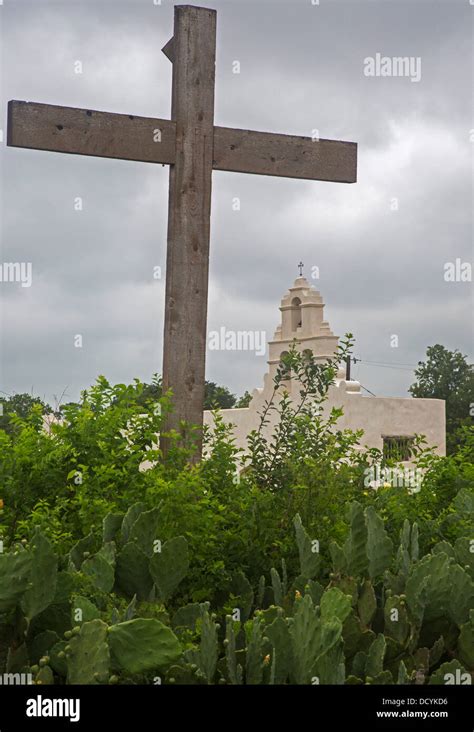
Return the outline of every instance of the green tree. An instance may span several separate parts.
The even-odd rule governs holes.
[[[205,381],[205,392],[204,409],[208,410],[217,408],[224,409],[232,408],[236,403],[236,396],[231,393],[226,387],[220,386],[213,382]],[[131,394],[131,398],[138,404],[145,406],[151,402],[159,400],[162,395],[162,383],[161,376],[155,374],[151,383],[145,383],[142,390],[136,393]]]
[[[236,396],[229,391],[226,387],[220,386],[213,382],[205,381],[205,392],[204,409],[216,409],[214,408],[228,409],[232,408],[236,402]]]
[[[42,401],[39,397],[35,397],[27,393],[19,393],[10,397],[0,398],[0,428],[9,434],[13,433],[14,427],[14,423],[11,416],[14,414],[23,419],[25,419],[30,416],[32,409],[34,405],[40,405],[42,409],[42,414],[51,414],[53,411],[50,405]]]
[[[425,362],[420,362],[415,372],[416,382],[408,389],[412,396],[419,398],[431,398],[442,399],[446,401],[446,416],[447,450],[449,454],[455,452],[461,441],[463,426],[472,426],[472,419],[471,410],[474,403],[474,372],[472,367],[458,350],[450,351],[440,344],[428,347]]]
[[[252,397],[252,396],[247,389],[241,398],[239,398],[235,405],[236,408],[244,408],[248,407],[251,401]]]

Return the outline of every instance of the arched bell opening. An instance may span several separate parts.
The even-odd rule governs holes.
[[[294,332],[302,326],[302,315],[301,302],[300,298],[296,297],[291,301],[292,313],[292,331]]]

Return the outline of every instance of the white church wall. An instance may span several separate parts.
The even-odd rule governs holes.
[[[334,406],[342,408],[344,413],[337,423],[337,429],[365,430],[360,442],[361,446],[383,448],[383,436],[404,436],[411,437],[417,434],[425,435],[428,445],[434,447],[437,454],[445,456],[445,404],[443,400],[387,397],[367,397],[360,394],[347,392],[334,385],[329,391],[328,399],[323,410],[324,415]],[[226,424],[234,425],[233,433],[236,445],[242,449],[246,448],[248,434],[260,425],[259,413],[263,408],[264,399],[254,399],[249,408],[229,409],[220,411]],[[266,432],[270,435],[276,425],[277,416],[271,412]],[[204,414],[204,423],[212,427],[213,420],[211,412],[207,411]]]
[[[383,436],[402,437],[412,437],[416,434],[425,436],[428,444],[440,455],[445,455],[445,404],[444,400],[391,397],[375,397],[362,395],[359,383],[338,378],[329,391],[324,410],[327,414],[333,406],[342,407],[343,415],[337,423],[339,429],[364,430],[360,445],[383,449]],[[269,372],[265,374],[263,388],[254,390],[249,408],[221,410],[224,421],[233,425],[236,445],[242,449],[246,448],[248,434],[259,427],[260,417],[265,401],[270,399],[273,391],[273,379],[282,353],[287,352],[293,342],[299,351],[309,349],[319,361],[332,355],[337,348],[338,337],[333,335],[328,324],[324,319],[324,304],[321,295],[307,281],[301,275],[281,300],[281,323],[276,329],[274,337],[269,343]],[[284,384],[295,402],[299,397],[299,387],[290,380]],[[275,428],[277,415],[270,413],[267,430],[270,435]],[[211,427],[213,420],[211,412],[205,411],[203,422]]]

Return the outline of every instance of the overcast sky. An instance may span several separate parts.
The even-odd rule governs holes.
[[[359,143],[358,182],[352,185],[213,172],[209,329],[264,330],[270,339],[280,318],[279,301],[296,276],[300,258],[307,274],[319,266],[320,278],[312,281],[326,301],[325,317],[337,335],[350,331],[356,336],[355,355],[363,360],[398,365],[397,369],[358,364],[353,371],[363,385],[378,395],[404,395],[414,378],[409,366],[423,359],[427,346],[439,343],[472,356],[472,282],[445,282],[445,264],[472,261],[472,47],[474,7],[468,0],[378,0],[374,1],[306,0],[215,0],[206,6],[217,9],[217,67],[215,120],[217,125],[307,135],[317,128],[321,137],[354,141]],[[149,380],[153,372],[161,371],[166,245],[168,169],[164,166],[1,147],[1,223],[0,262],[32,262],[32,287],[0,282],[0,392],[32,392],[52,401],[66,390],[66,399],[74,399],[102,373],[113,381]],[[170,117],[171,64],[160,50],[173,33],[173,3],[168,0],[97,0],[93,2],[0,0],[1,44],[1,126],[5,132],[7,100],[17,99],[162,118]],[[262,385],[266,358],[249,352],[209,351],[206,376],[238,393]],[[366,77],[364,59],[377,55],[412,58],[422,77]],[[163,269],[161,282],[152,276],[157,265]],[[75,198],[83,199],[83,211],[75,211]],[[74,347],[77,334],[82,335],[83,348]],[[240,74],[233,73],[233,61],[240,61]],[[234,198],[240,198],[240,211],[233,211]]]

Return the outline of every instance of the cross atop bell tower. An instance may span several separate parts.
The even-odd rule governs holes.
[[[334,355],[338,345],[338,336],[334,335],[328,323],[324,318],[324,302],[319,292],[308,282],[306,278],[300,275],[282,298],[280,307],[281,315],[281,323],[276,329],[273,340],[269,342],[269,357],[270,375],[273,376],[283,354],[287,353],[294,342],[299,352],[312,351],[317,361],[323,361]],[[303,266],[301,262],[299,267]]]

